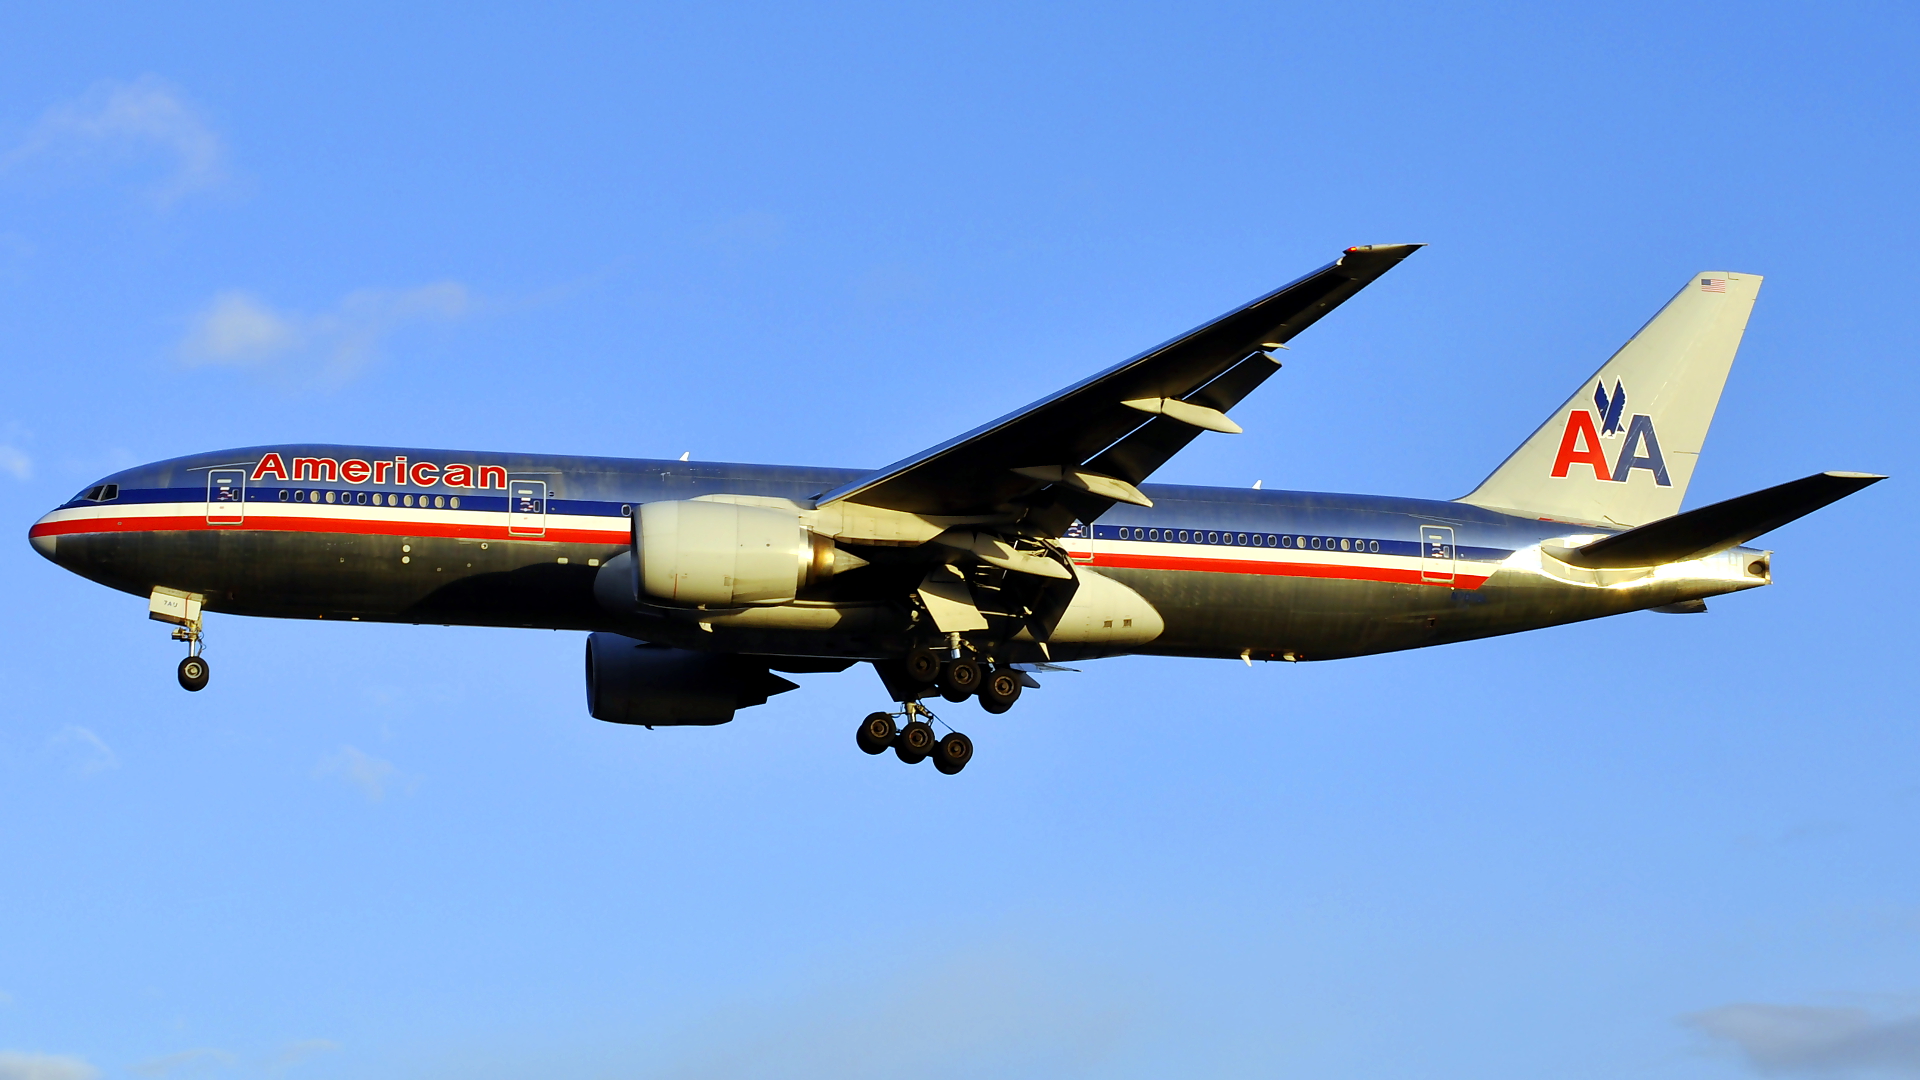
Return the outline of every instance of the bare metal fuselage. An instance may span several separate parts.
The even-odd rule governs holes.
[[[268,617],[604,630],[687,648],[796,657],[882,658],[899,655],[926,635],[907,602],[920,568],[891,565],[884,557],[790,603],[707,611],[632,603],[626,561],[632,508],[649,502],[738,494],[805,502],[861,471],[618,459],[462,454],[366,447],[308,447],[301,453],[326,460],[462,461],[471,471],[463,488],[399,469],[354,483],[308,475],[254,479],[262,448],[201,455],[135,468],[105,479],[115,496],[105,501],[72,500],[33,526],[33,544],[60,565],[108,586],[144,596],[157,587],[198,594],[208,611]],[[1123,653],[1318,660],[1421,647],[1672,605],[1769,583],[1768,553],[1741,547],[1686,562],[1629,570],[1583,570],[1553,558],[1556,545],[1610,532],[1585,525],[1522,518],[1454,502],[1280,491],[1146,485],[1152,508],[1122,505],[1062,541],[1076,566],[1124,586],[1157,613],[1160,629],[1147,641],[1125,630],[1003,646],[1003,659],[1070,659]],[[541,502],[513,504],[505,485],[475,485],[483,467],[511,482],[538,484]]]

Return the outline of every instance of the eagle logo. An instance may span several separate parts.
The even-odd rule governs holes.
[[[1594,400],[1596,406],[1595,417],[1600,423],[1600,432],[1602,436],[1615,435],[1623,430],[1621,422],[1624,415],[1626,396],[1623,384],[1618,379],[1610,400],[1607,394],[1603,381],[1596,385]]]

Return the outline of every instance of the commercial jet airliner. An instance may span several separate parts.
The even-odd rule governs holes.
[[[1331,264],[1175,339],[988,424],[877,471],[305,444],[226,450],[163,461],[106,476],[31,526],[32,546],[73,573],[142,597],[187,649],[178,682],[196,692],[209,681],[201,633],[205,614],[586,630],[586,696],[592,717],[641,726],[718,724],[797,686],[781,676],[873,664],[896,708],[867,716],[856,732],[860,749],[959,773],[974,748],[925,704],[935,697],[1003,713],[1054,664],[1133,653],[1271,661],[1331,660],[1480,638],[1635,611],[1702,612],[1707,598],[1770,583],[1770,553],[1745,543],[1884,477],[1829,471],[1683,513],[1680,507],[1762,280],[1757,274],[1698,273],[1474,491],[1454,501],[1145,484],[1151,474],[1201,433],[1241,431],[1227,412],[1275,373],[1289,341],[1412,253],[1419,244],[1351,247]]]

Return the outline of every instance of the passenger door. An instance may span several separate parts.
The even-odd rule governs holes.
[[[239,468],[224,468],[208,470],[206,519],[209,524],[233,525],[244,523],[244,505],[247,470]]]
[[[545,481],[531,480],[511,480],[509,484],[508,507],[508,530],[510,535],[531,536],[544,536],[547,498],[547,485]]]
[[[1455,570],[1455,546],[1453,528],[1445,526],[1421,526],[1422,550],[1421,570],[1423,583],[1438,585],[1453,585]]]

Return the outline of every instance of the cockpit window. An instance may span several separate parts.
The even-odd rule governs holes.
[[[112,501],[118,497],[118,484],[104,484],[91,487],[80,496],[81,500],[92,502],[99,502]]]

